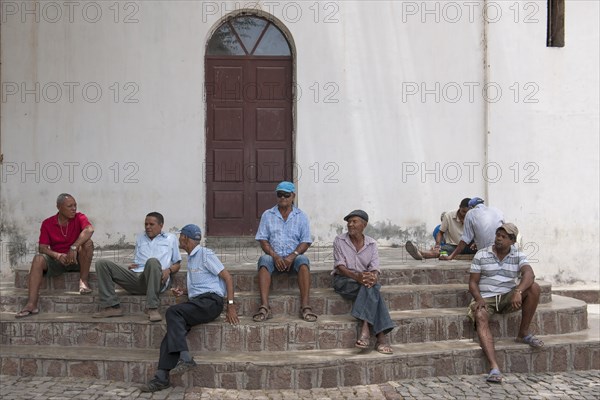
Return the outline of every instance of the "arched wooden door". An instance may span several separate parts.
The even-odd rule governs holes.
[[[268,20],[259,17],[244,15],[227,21],[218,28],[209,40],[206,57],[205,79],[207,108],[206,178],[207,200],[207,235],[218,236],[249,236],[255,234],[262,212],[275,204],[274,187],[280,180],[292,180],[293,169],[292,110],[293,91],[292,86],[292,54],[289,44],[280,30]]]

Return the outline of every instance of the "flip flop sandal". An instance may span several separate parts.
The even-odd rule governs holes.
[[[32,315],[36,315],[39,314],[39,309],[30,310],[24,309],[19,312],[15,314],[15,318],[24,318]]]
[[[79,294],[81,295],[85,295],[90,294],[94,291],[92,289],[84,285],[80,285],[79,290]]]
[[[502,383],[503,378],[501,372],[497,369],[495,368],[491,370],[486,379],[487,382],[494,383]]]
[[[254,322],[263,322],[267,320],[272,318],[271,309],[264,306],[260,306],[257,312],[252,317]]]
[[[362,349],[364,349],[368,348],[370,343],[369,342],[370,338],[368,337],[360,337],[355,343],[355,347]]]
[[[312,310],[311,306],[306,306],[301,308],[301,316],[304,321],[309,322],[315,322],[318,318],[318,317]]]
[[[405,245],[405,247],[407,251],[414,259],[419,260],[423,260],[423,257],[419,250],[417,249],[411,241],[407,241]]]
[[[522,338],[516,338],[515,341],[519,343],[524,343],[534,348],[540,348],[544,346],[544,342],[539,339],[532,334],[529,334]]]
[[[390,346],[386,344],[378,344],[375,350],[382,354],[390,355],[393,354],[393,350],[392,350],[391,346]]]

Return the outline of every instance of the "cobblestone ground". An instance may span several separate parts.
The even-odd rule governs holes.
[[[177,387],[154,393],[141,393],[136,385],[120,382],[73,378],[27,377],[17,377],[0,375],[0,400],[30,400],[41,399],[48,400],[81,399],[91,400],[110,399],[229,400],[295,400],[304,399],[321,400],[416,399],[573,399],[600,400],[600,370],[562,373],[510,374],[505,375],[503,384],[487,384],[483,375],[442,377],[395,381],[382,384],[350,387],[306,390],[233,390]]]

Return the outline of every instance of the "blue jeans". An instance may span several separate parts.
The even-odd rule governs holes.
[[[281,272],[275,268],[275,263],[273,257],[266,255],[262,255],[258,261],[258,271],[261,267],[265,267],[271,275],[275,272]],[[295,259],[293,264],[289,272],[295,271],[294,272],[298,273],[301,265],[306,265],[310,270],[310,262],[307,256],[303,255],[298,255]]]

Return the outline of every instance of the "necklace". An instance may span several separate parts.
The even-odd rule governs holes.
[[[70,221],[68,219],[67,221],[66,232],[63,232],[62,225],[60,223],[60,219],[58,216],[58,222],[61,233],[63,236],[64,237],[66,238],[68,234],[69,226]]]

